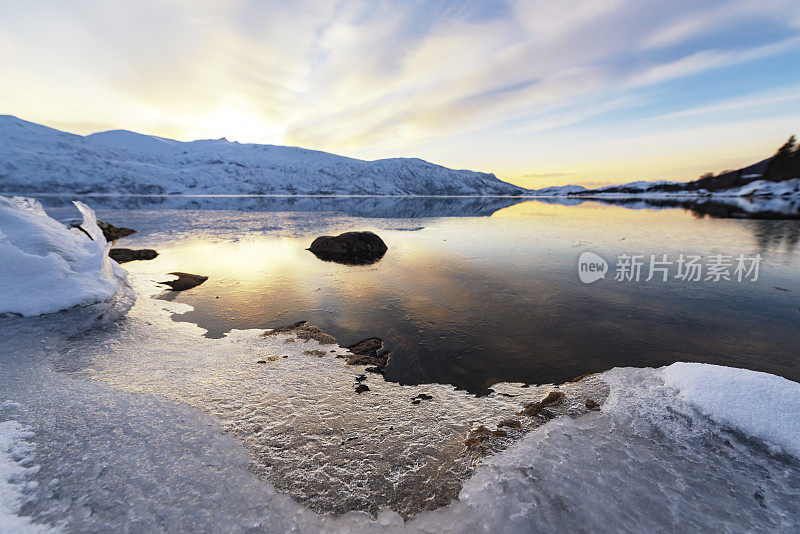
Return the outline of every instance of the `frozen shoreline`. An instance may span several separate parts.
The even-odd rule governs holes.
[[[614,369],[577,383],[560,385],[567,397],[559,416],[503,443],[474,470],[459,457],[466,431],[474,424],[495,425],[527,402],[542,399],[553,386],[523,388],[518,384],[499,384],[493,396],[476,398],[442,385],[406,386],[370,379],[370,395],[355,395],[350,381],[364,369],[349,366],[329,352],[342,347],[287,341],[288,335],[263,338],[257,330],[237,330],[222,339],[205,339],[197,325],[172,322],[171,313],[187,306],[149,298],[159,291],[150,274],[131,279],[139,298],[124,320],[99,325],[88,307],[33,318],[0,317],[0,392],[0,423],[9,426],[10,446],[26,450],[24,478],[16,467],[2,473],[14,499],[1,520],[23,525],[51,525],[69,531],[141,530],[328,531],[516,532],[523,530],[607,528],[611,530],[750,529],[792,530],[797,527],[796,501],[800,478],[796,416],[799,384],[763,373],[697,364],[676,364],[662,369]],[[378,506],[376,519],[358,511],[336,516],[316,513],[311,508],[329,510],[347,494],[364,510],[395,490],[401,503],[407,494],[435,498],[442,484],[462,483],[457,499],[431,512],[419,507],[405,523],[397,513]],[[580,408],[587,394],[604,402],[600,413]],[[409,400],[421,392],[434,398],[414,407]],[[759,399],[759,403],[740,402],[732,412],[729,399]],[[310,349],[326,350],[324,357],[304,353]],[[259,454],[270,463],[258,469]],[[444,464],[444,473],[429,469]]]
[[[799,520],[790,514],[800,482],[800,462],[707,418],[673,387],[689,387],[673,377],[668,388],[662,377],[685,364],[659,369],[613,369],[597,377],[612,388],[602,410],[577,417],[561,416],[531,431],[504,451],[488,457],[462,487],[459,499],[437,510],[419,514],[404,522],[395,512],[384,511],[375,519],[357,512],[336,516],[314,513],[253,474],[247,449],[229,432],[242,423],[248,431],[248,401],[229,412],[213,404],[198,412],[206,373],[179,379],[189,354],[191,367],[207,368],[224,361],[232,374],[228,379],[212,368],[214,394],[241,393],[236,384],[247,383],[252,370],[238,366],[235,354],[254,359],[271,351],[256,331],[237,331],[227,340],[206,340],[195,325],[172,322],[165,307],[180,306],[150,299],[145,292],[122,325],[110,325],[78,342],[47,334],[45,347],[24,348],[26,336],[40,331],[20,332],[2,363],[10,371],[1,385],[5,397],[20,405],[7,412],[30,428],[37,455],[36,500],[22,508],[25,518],[52,524],[64,515],[66,530],[95,531],[135,524],[151,530],[186,529],[241,531],[250,528],[271,533],[296,528],[302,532],[333,531],[490,532],[509,532],[557,527],[579,529],[602,523],[610,528],[740,527],[790,529]],[[413,412],[419,423],[450,413],[476,408],[482,411],[505,397],[487,403],[435,385],[414,389],[387,383],[372,383],[379,406],[410,397],[418,389],[435,394],[427,409]],[[275,369],[264,375],[276,388],[296,391],[291,376],[317,386],[321,377],[337,384],[354,372],[338,359],[301,355],[307,346],[300,344],[285,362],[295,362],[288,375]],[[322,386],[319,396],[285,398],[295,405],[283,431],[309,431],[303,404],[313,412],[330,393]],[[722,472],[732,493],[722,497],[710,490]],[[757,416],[767,418],[776,405],[764,405]],[[170,498],[156,505],[153,494],[169,493]],[[702,366],[692,375],[702,376],[714,366]],[[721,368],[746,378],[753,372]],[[45,323],[48,317],[40,317],[16,321]],[[402,413],[386,422],[394,424],[410,415]],[[642,507],[654,507],[650,514],[633,513]],[[518,392],[511,386],[495,388],[501,392]],[[303,455],[330,454],[303,449]],[[255,375],[250,387],[265,383]],[[754,493],[764,497],[767,508],[763,508]],[[259,388],[257,396],[276,397]],[[788,434],[788,449],[798,436]],[[675,507],[683,510],[677,516],[667,511]],[[540,399],[547,387],[531,396]],[[7,318],[0,328],[12,328]],[[747,392],[761,399],[758,389]]]

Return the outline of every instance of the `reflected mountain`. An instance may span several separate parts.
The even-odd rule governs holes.
[[[524,201],[523,197],[407,197],[385,196],[357,197],[329,196],[162,196],[92,196],[36,195],[37,199],[47,208],[55,208],[69,205],[72,200],[81,200],[96,209],[175,210],[225,210],[249,212],[314,212],[341,213],[349,216],[369,218],[422,218],[445,217],[487,217],[499,210]]]
[[[569,206],[576,206],[586,202],[591,202],[622,207],[629,209],[682,209],[687,210],[700,217],[707,216],[717,218],[783,219],[800,219],[800,198],[794,197],[775,197],[765,198],[753,197],[677,198],[664,198],[637,196],[623,197],[592,197],[584,196],[578,197],[535,197],[534,200],[545,203]]]

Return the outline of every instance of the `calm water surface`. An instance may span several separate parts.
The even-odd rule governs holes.
[[[581,374],[622,366],[659,366],[678,361],[699,361],[766,371],[800,382],[800,252],[798,248],[800,221],[703,218],[681,209],[633,209],[589,202],[572,207],[522,199],[223,199],[195,201],[87,200],[105,221],[138,229],[138,233],[119,242],[118,246],[158,249],[156,261],[126,263],[126,269],[157,278],[173,270],[209,275],[207,283],[188,291],[158,296],[191,305],[195,310],[174,316],[175,320],[195,323],[207,330],[208,337],[220,337],[232,329],[271,328],[304,320],[335,336],[344,346],[372,336],[381,337],[392,354],[384,376],[399,383],[448,383],[480,394],[496,382],[561,383]],[[616,282],[612,275],[589,286],[578,281],[578,256],[585,251],[596,252],[614,266],[618,255],[714,255],[762,255],[757,282],[684,282],[680,281]],[[379,262],[363,267],[321,261],[305,249],[315,237],[350,230],[374,230],[390,248]],[[63,217],[67,209],[54,207],[49,210]]]

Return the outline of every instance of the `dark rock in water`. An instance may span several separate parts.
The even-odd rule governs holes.
[[[587,398],[585,402],[585,405],[587,409],[598,411],[600,410],[600,404],[593,400]]]
[[[367,378],[368,377],[364,374],[363,374],[356,376],[355,380],[360,383],[361,382],[365,381]]]
[[[421,393],[412,399],[412,404],[419,404],[423,400],[430,400],[434,398],[430,395],[423,393]]]
[[[119,263],[141,260],[150,260],[155,259],[158,255],[157,251],[150,249],[138,249],[114,248],[109,251],[109,257]]]
[[[374,263],[380,260],[388,249],[380,237],[371,232],[347,232],[336,236],[322,236],[315,239],[308,250],[315,254],[320,259],[350,265],[361,265]]]
[[[302,353],[305,355],[310,355],[319,357],[323,357],[327,354],[325,351],[317,350],[307,350]]]
[[[368,338],[346,348],[353,354],[345,356],[349,365],[370,365],[382,368],[386,366],[388,362],[389,354],[387,351],[382,351],[383,343],[380,338]]]
[[[161,282],[161,283],[169,286],[172,291],[180,291],[190,289],[199,285],[206,281],[209,277],[181,272],[172,272],[171,275],[179,276],[177,280]]]
[[[384,372],[383,368],[375,366],[365,367],[365,372],[375,373],[378,374],[383,374]]]
[[[118,227],[103,221],[98,220],[97,223],[107,241],[110,242],[114,241],[120,238],[128,236],[136,232],[136,230],[123,227]]]
[[[552,413],[543,409],[547,406],[553,406],[561,403],[565,397],[565,394],[561,391],[552,391],[541,401],[535,402],[527,404],[524,408],[518,415],[526,415],[530,416],[539,415],[546,415],[544,416],[552,415]]]
[[[265,364],[267,363],[266,360],[259,360],[255,363],[260,364]]]
[[[334,337],[324,333],[317,327],[308,325],[306,321],[301,321],[291,325],[280,327],[264,332],[261,336],[266,337],[281,334],[292,334],[305,341],[312,339],[317,341],[321,344],[332,344],[336,342]]]
[[[359,394],[363,392],[370,391],[370,388],[364,384],[358,384],[355,389],[356,393],[360,393]]]

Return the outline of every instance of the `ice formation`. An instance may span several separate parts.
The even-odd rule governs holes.
[[[83,203],[74,203],[84,218],[80,228],[69,228],[48,216],[38,201],[18,197],[8,198],[0,196],[0,294],[0,314],[32,316],[56,312],[76,306],[83,306],[110,301],[126,288],[126,273],[120,266],[108,258],[107,250],[109,246],[98,227],[93,211]]]

